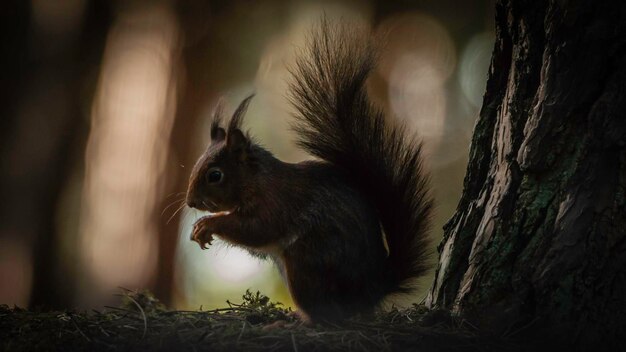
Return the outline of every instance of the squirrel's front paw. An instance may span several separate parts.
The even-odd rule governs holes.
[[[197,242],[203,250],[208,248],[208,246],[212,244],[213,236],[208,226],[208,221],[205,219],[201,219],[195,223],[192,232],[190,240]]]

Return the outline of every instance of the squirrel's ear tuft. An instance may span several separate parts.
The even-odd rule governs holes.
[[[212,143],[222,141],[226,137],[226,133],[224,128],[220,127],[222,121],[224,101],[221,97],[218,101],[212,118],[210,134]]]
[[[249,141],[241,130],[237,129],[229,131],[226,143],[228,150],[235,152],[246,152],[249,146]]]
[[[237,129],[241,129],[242,121],[251,100],[255,96],[252,94],[246,98],[242,101],[234,113],[229,123],[228,130],[229,134],[233,131]]]
[[[226,138],[226,133],[224,129],[216,125],[212,125],[211,128],[211,140],[213,143],[222,141]]]

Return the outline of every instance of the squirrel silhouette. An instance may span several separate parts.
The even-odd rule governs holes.
[[[411,292],[414,279],[424,274],[428,267],[428,235],[432,205],[427,175],[422,166],[420,140],[409,134],[404,125],[388,117],[367,98],[366,81],[376,64],[376,45],[367,31],[357,30],[344,23],[331,23],[324,18],[310,35],[307,46],[292,68],[289,97],[296,111],[294,127],[298,145],[320,160],[295,163],[281,162],[242,131],[242,120],[252,96],[242,102],[225,126],[221,106],[216,109],[211,126],[211,142],[194,167],[190,178],[186,201],[188,206],[211,212],[195,223],[191,237],[205,249],[215,235],[234,245],[243,247],[255,255],[273,260],[284,279],[303,319],[315,321],[337,321],[354,315],[371,313],[388,294]]]

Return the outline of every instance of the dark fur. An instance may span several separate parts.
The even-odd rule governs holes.
[[[409,292],[411,280],[423,274],[427,266],[427,233],[431,203],[421,165],[419,141],[406,135],[405,127],[386,121],[383,113],[369,102],[365,89],[365,82],[375,64],[374,51],[366,33],[342,26],[331,26],[323,21],[318,31],[312,35],[306,55],[299,59],[293,72],[292,101],[298,113],[296,128],[301,146],[323,161],[292,164],[281,162],[241,133],[241,121],[251,97],[241,104],[225,131],[219,127],[222,118],[217,112],[212,127],[212,144],[193,170],[188,193],[188,204],[207,211],[234,210],[230,215],[203,218],[194,226],[193,240],[210,243],[211,234],[217,234],[232,243],[246,247],[255,254],[271,256],[279,265],[296,304],[313,320],[336,320],[373,310],[383,297],[391,293]],[[216,166],[225,172],[224,181],[217,185],[208,184],[205,174]],[[385,249],[381,227],[385,233],[390,253]]]

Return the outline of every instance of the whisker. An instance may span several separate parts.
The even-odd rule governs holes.
[[[170,204],[165,207],[161,213],[160,216],[163,216],[164,214],[168,209],[182,201],[184,201],[184,198],[181,199],[173,200]]]
[[[186,193],[186,191],[181,191],[183,192],[173,192],[166,196],[166,199],[173,196],[178,196]]]
[[[171,217],[167,220],[166,225],[169,224],[169,223],[176,215],[178,213],[185,207],[185,203],[183,201],[182,203],[178,209],[173,213]]]

